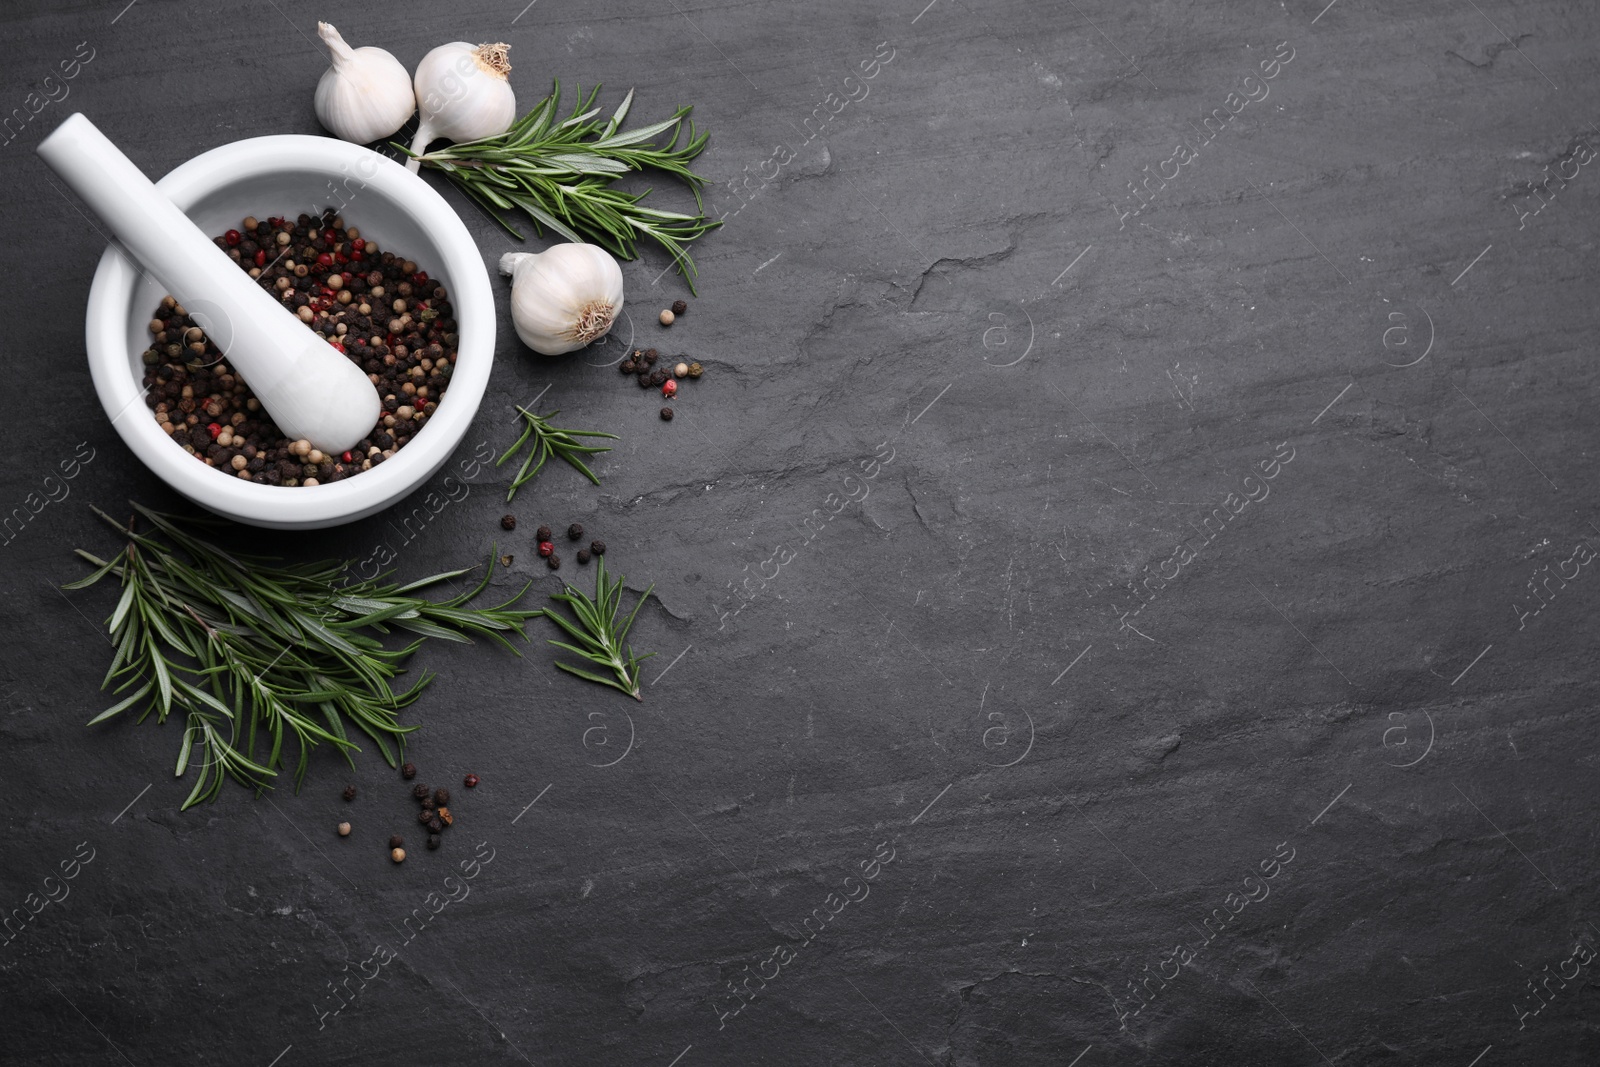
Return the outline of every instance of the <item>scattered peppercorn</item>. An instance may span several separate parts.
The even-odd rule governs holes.
[[[440,807],[438,811],[438,817],[440,822],[447,827],[453,824],[453,816],[447,807]]]
[[[351,784],[346,786],[343,792],[343,798],[347,801],[353,801],[357,795],[357,789],[355,785]]]
[[[441,838],[439,834],[430,833],[427,840],[427,846],[431,851],[440,848]]]
[[[401,770],[402,777],[407,780],[415,778],[417,769],[414,763],[408,762],[402,765]]]
[[[351,832],[351,824],[348,822],[342,822],[338,824],[337,830],[340,836],[348,836]]]
[[[435,813],[434,817],[427,823],[427,827],[432,833],[436,834],[441,832],[444,827],[442,822]]]
[[[662,394],[664,398],[671,398],[675,396],[678,390],[677,381],[668,379],[662,386]]]
[[[547,566],[552,570],[557,570],[560,566],[560,555],[552,551],[547,558]]]
[[[660,356],[656,349],[652,348],[644,353],[643,357],[644,363],[648,366],[654,366]]]
[[[430,795],[431,789],[425,784],[419,783],[413,787],[412,794],[416,799],[421,800],[426,798]]]
[[[675,365],[673,373],[678,378],[683,378],[687,376],[690,368],[686,362],[680,362]]]
[[[640,373],[637,377],[637,382],[641,388],[649,388],[652,384],[649,373]]]
[[[601,540],[593,540],[590,545],[590,550],[593,555],[598,556],[604,555],[606,550],[605,542]]]
[[[587,549],[579,549],[576,555],[577,562],[581,565],[586,565],[591,560],[591,552]]]
[[[584,529],[580,524],[574,523],[568,527],[567,534],[569,540],[578,541],[583,535]]]
[[[423,825],[428,825],[435,817],[435,811],[430,808],[425,808],[418,813],[417,821]]]
[[[515,529],[516,525],[516,519],[514,515],[508,514],[502,517],[501,521],[501,525],[504,530],[511,531]]]
[[[624,360],[619,366],[620,373],[627,375],[637,373],[637,363],[631,358]]]
[[[499,561],[502,567],[510,567],[514,560],[513,554],[505,554],[499,557]]]
[[[540,525],[536,530],[535,535],[535,539],[540,542],[549,542],[552,538],[552,533],[551,528],[547,525]]]
[[[659,321],[662,326],[671,326],[675,320],[675,314],[669,309],[663,309],[659,315]]]
[[[468,788],[474,788],[479,784],[480,778],[474,773],[468,773],[464,779],[464,785]]]
[[[450,797],[448,789],[441,787],[434,791],[433,798],[437,805],[442,806],[448,804]]]
[[[674,415],[673,409],[670,407],[662,407],[660,410],[660,418],[664,421],[671,421]]]
[[[391,859],[397,864],[402,862],[406,859],[406,854],[403,848],[396,847],[391,850]]]
[[[688,306],[685,300],[680,299],[673,302],[671,309],[675,315],[680,315],[686,312]]]
[[[701,377],[703,373],[703,366],[698,362],[693,362],[689,364],[687,373],[690,378],[697,379]]]
[[[540,556],[548,558],[552,556],[554,552],[554,544],[547,538],[541,540],[538,545],[538,552]]]
[[[389,848],[396,849],[402,848],[404,844],[404,840],[401,835],[395,834],[389,840]]]

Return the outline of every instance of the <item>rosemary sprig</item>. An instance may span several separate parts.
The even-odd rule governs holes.
[[[547,228],[570,241],[593,241],[625,260],[637,258],[636,241],[644,236],[666,249],[694,292],[695,267],[686,247],[721,222],[706,220],[700,189],[708,182],[688,165],[704,150],[709,134],[696,134],[692,121],[687,122],[687,138],[680,146],[691,107],[681,107],[667,120],[626,132],[619,130],[634,100],[631,89],[609,120],[599,120],[600,109],[593,106],[600,86],[584,95],[580,86],[577,106],[568,118],[559,121],[561,90],[557,79],[551,93],[502,135],[452,145],[420,156],[400,144],[393,146],[442,172],[517,239],[524,239],[502,214],[519,208],[533,220],[537,235]],[[697,212],[693,215],[644,207],[641,202],[650,190],[635,195],[611,186],[618,175],[648,167],[665,172],[683,181],[695,195]],[[661,145],[655,139],[671,133]]]
[[[567,430],[550,425],[548,420],[559,414],[559,410],[540,416],[518,405],[517,410],[526,425],[523,434],[496,462],[497,468],[522,449],[531,437],[534,444],[508,491],[507,500],[511,500],[518,489],[536,476],[552,454],[564,460],[583,474],[597,487],[601,481],[583,461],[581,456],[609,452],[609,446],[584,445],[579,439],[584,437],[618,439],[618,435],[597,431]]]
[[[577,623],[548,608],[543,614],[575,641],[576,645],[552,639],[549,643],[578,655],[612,673],[611,678],[557,661],[555,666],[576,676],[614,688],[642,702],[638,665],[656,653],[636,657],[625,640],[638,612],[653,591],[653,584],[644,592],[625,621],[618,625],[624,579],[620,575],[614,583],[608,581],[603,555],[596,558],[596,591],[593,599],[568,584],[561,593],[551,594],[551,600],[569,605]]]
[[[522,623],[545,612],[512,607],[528,589],[491,608],[463,607],[488,586],[494,557],[477,587],[442,602],[413,595],[429,586],[467,574],[468,570],[445,571],[401,586],[382,579],[345,582],[349,562],[283,564],[272,558],[232,552],[185,529],[215,524],[158,513],[135,503],[134,509],[156,532],[140,533],[93,509],[128,541],[110,561],[77,549],[97,570],[63,588],[85,589],[114,574],[123,590],[107,625],[116,651],[101,687],[126,696],[91,720],[91,726],[140,707],[138,722],[155,712],[158,722],[179,711],[186,721],[174,775],[184,775],[199,748],[199,777],[182,808],[217,797],[227,776],[256,789],[270,788],[284,762],[284,744],[291,736],[297,749],[296,790],[304,779],[313,748],[329,743],[353,763],[349,723],[372,739],[392,767],[414,725],[400,725],[397,713],[415,701],[434,676],[425,670],[409,688],[397,693],[390,684],[425,638],[470,643],[472,636],[488,637],[520,655],[505,635],[527,638]],[[394,629],[418,635],[402,648],[386,648],[378,638]]]

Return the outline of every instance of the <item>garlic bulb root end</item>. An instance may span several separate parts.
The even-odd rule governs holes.
[[[571,331],[571,338],[585,346],[609,332],[616,315],[614,306],[609,302],[602,300],[595,300],[586,304],[580,309]]]
[[[472,53],[479,66],[486,71],[506,80],[511,70],[508,54],[510,45],[502,42],[480,44]]]

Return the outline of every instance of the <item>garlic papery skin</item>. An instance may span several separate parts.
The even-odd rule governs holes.
[[[506,133],[516,117],[515,95],[509,83],[508,43],[472,45],[464,42],[455,42],[434,48],[421,61],[414,77],[415,99],[420,113],[418,130],[411,151],[420,155],[432,141],[442,138],[461,143]],[[415,157],[407,163],[414,172],[420,168]]]
[[[558,244],[541,253],[507,253],[500,259],[499,270],[512,277],[512,317],[518,337],[530,348],[544,355],[559,355],[578,350],[606,335],[623,308],[623,276],[617,261],[604,249],[590,243]]]
[[[415,109],[415,99],[410,76],[403,65],[387,50],[370,46],[352,49],[332,25],[318,22],[318,33],[330,52],[331,66],[321,77],[315,93],[315,111],[324,127],[341,139],[363,145],[392,136],[407,123]]]

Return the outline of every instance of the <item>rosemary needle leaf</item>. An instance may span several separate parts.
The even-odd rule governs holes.
[[[532,438],[533,445],[511,485],[506,500],[510,501],[519,489],[537,475],[551,455],[557,456],[583,474],[597,487],[601,481],[581,459],[582,455],[609,452],[609,446],[585,445],[581,438],[621,439],[617,435],[605,432],[561,429],[550,424],[549,420],[559,414],[559,410],[540,416],[518,405],[517,410],[525,426],[522,436],[496,461],[497,468],[520,451]]]
[[[701,191],[708,181],[689,167],[707,145],[708,133],[697,133],[689,119],[691,108],[682,106],[669,119],[625,132],[619,130],[633,103],[632,89],[609,119],[601,122],[597,85],[586,95],[579,88],[579,102],[569,118],[551,125],[560,106],[561,88],[556,80],[551,93],[501,135],[457,144],[420,155],[397,143],[394,147],[445,175],[520,241],[522,237],[501,213],[518,207],[534,221],[537,234],[549,229],[570,241],[594,241],[624,259],[636,259],[635,237],[649,238],[666,250],[694,292],[696,271],[686,246],[722,223],[705,217]],[[632,194],[613,188],[610,183],[622,173],[650,168],[680,179],[695,194],[695,215],[659,211],[640,206],[646,193]]]
[[[88,725],[93,725],[105,720],[111,718],[132,706],[149,693],[151,685],[148,681],[130,696],[102,712],[89,721]]]
[[[416,589],[468,573],[465,569],[437,574],[403,586],[387,582],[387,574],[359,581],[348,580],[348,562],[286,564],[272,558],[231,552],[195,532],[218,523],[161,514],[134,503],[135,517],[124,524],[94,509],[126,542],[110,561],[76,550],[95,572],[63,588],[82,589],[114,576],[122,588],[107,625],[116,651],[101,688],[128,694],[91,720],[92,726],[138,708],[140,722],[154,711],[159,722],[180,711],[184,721],[175,773],[180,777],[199,767],[184,808],[218,797],[228,777],[257,790],[270,788],[294,751],[296,789],[306,776],[312,751],[328,744],[349,758],[357,746],[350,738],[346,721],[373,740],[388,763],[395,765],[406,735],[418,727],[398,722],[399,711],[414,702],[435,675],[423,671],[409,688],[396,692],[393,683],[425,637],[462,643],[484,635],[517,652],[504,635],[526,638],[524,623],[546,612],[515,607],[529,587],[492,608],[463,606],[488,586],[494,558],[476,588],[440,603],[413,594]],[[423,635],[401,648],[386,648],[378,639],[391,625]],[[154,532],[135,532],[135,520],[143,519]]]
[[[574,675],[615,689],[642,702],[638,664],[655,653],[637,658],[625,643],[626,633],[639,609],[652,593],[653,585],[645,590],[621,630],[616,627],[616,616],[620,605],[624,579],[620,574],[613,583],[608,578],[603,555],[596,558],[595,595],[593,599],[569,584],[559,593],[551,594],[551,600],[569,607],[578,621],[571,620],[548,608],[543,614],[576,643],[571,644],[552,638],[550,643],[610,672],[610,677],[557,661],[555,667]]]

